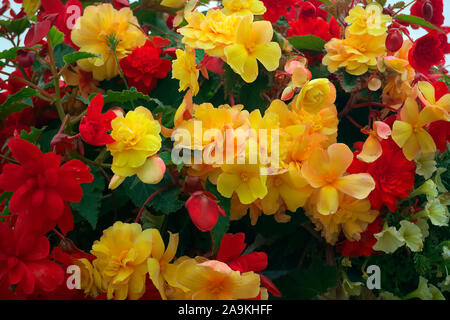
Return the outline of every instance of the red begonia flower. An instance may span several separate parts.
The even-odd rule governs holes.
[[[368,257],[374,254],[375,252],[372,248],[378,240],[373,235],[382,231],[383,225],[382,226],[383,218],[378,217],[375,221],[368,225],[367,230],[361,233],[361,237],[359,241],[351,241],[347,239],[341,242],[337,247],[337,251],[342,253],[342,255],[349,257],[357,257],[364,256]]]
[[[79,131],[82,139],[86,142],[92,145],[98,146],[102,146],[114,142],[114,139],[106,132],[112,130],[111,121],[117,116],[111,109],[104,114],[102,114],[103,102],[103,97],[101,94],[97,94],[92,100],[89,104],[86,115],[82,119],[79,126]]]
[[[56,289],[64,281],[64,273],[60,266],[49,259],[50,244],[46,237],[32,232],[28,229],[20,218],[12,229],[4,223],[0,223],[0,281],[7,277],[10,285],[17,285],[17,289],[28,295],[34,292],[36,287],[45,292],[50,292]]]
[[[245,238],[245,233],[239,233],[235,234],[227,233],[222,239],[217,255],[216,259],[227,264],[232,269],[243,273],[251,271],[261,271],[267,269],[268,261],[267,254],[263,252],[254,252],[241,256],[242,253],[246,247]],[[260,273],[261,283],[269,292],[278,297],[282,295],[275,286],[268,278],[261,274]]]
[[[144,46],[139,47],[133,50],[131,54],[120,60],[120,65],[127,79],[129,85],[136,87],[137,90],[145,94],[147,94],[155,88],[157,83],[157,79],[162,79],[166,77],[171,68],[171,64],[170,60],[161,58],[162,53],[161,44],[163,39],[159,37],[155,37],[152,41],[147,40]],[[167,46],[171,42],[166,42]]]
[[[24,140],[17,138],[9,139],[8,145],[12,155],[20,164],[7,163],[3,168],[0,178],[0,189],[13,193],[9,203],[11,213],[26,217],[26,222],[36,230],[45,233],[52,229],[57,223],[61,229],[65,233],[73,229],[73,218],[67,202],[81,202],[83,192],[80,184],[92,182],[93,178],[89,167],[79,160],[70,160],[61,166],[61,156],[54,153],[43,153],[34,145]]]
[[[363,162],[355,157],[360,151],[356,151],[352,165],[347,169],[348,173],[369,173],[375,181],[376,185],[375,189],[368,195],[373,209],[380,210],[385,204],[391,211],[395,211],[397,207],[396,201],[401,200],[409,196],[410,190],[414,187],[415,165],[413,161],[408,161],[401,150],[390,137],[389,139],[381,141],[382,149],[382,155],[375,161],[371,163]]]
[[[217,198],[212,194],[206,191],[195,191],[186,202],[185,205],[193,222],[197,228],[203,232],[211,230],[216,224],[218,220],[219,215],[226,216],[224,209],[217,203]]]
[[[432,66],[439,65],[445,62],[445,58],[444,55],[450,52],[445,33],[441,35],[436,32],[438,31],[433,31],[418,39],[414,42],[409,52],[408,57],[411,66],[417,71],[426,75],[428,74]]]
[[[443,10],[443,0],[417,0],[413,5],[411,8],[411,15],[417,16],[423,18],[428,21],[434,25],[439,27],[443,25],[444,21]],[[431,19],[426,19],[429,18],[424,16],[423,5],[424,7],[425,2],[430,2],[432,7],[432,14]]]
[[[310,34],[318,37],[328,42],[332,38],[340,38],[341,30],[333,16],[328,24],[323,18],[317,17],[308,17],[306,18],[301,18],[297,20],[293,20],[289,21],[290,28],[286,31],[289,37],[296,36],[308,35]]]

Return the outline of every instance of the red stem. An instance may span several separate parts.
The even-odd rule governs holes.
[[[137,223],[139,222],[144,210],[145,210],[146,205],[157,195],[163,191],[175,186],[175,184],[172,184],[164,186],[157,190],[149,196],[140,209],[137,216],[136,217],[135,222]]]

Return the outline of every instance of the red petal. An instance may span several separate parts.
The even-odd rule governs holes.
[[[218,206],[216,202],[212,199],[208,197],[201,195],[193,195],[186,201],[185,205],[193,222],[199,230],[203,231],[203,232],[211,230],[215,225],[217,223],[219,214],[218,210]]]
[[[96,120],[100,118],[101,113],[103,106],[103,98],[102,94],[98,93],[91,101],[87,109],[87,114],[86,114],[88,118],[91,118],[91,120]]]
[[[57,264],[49,260],[40,260],[42,261],[29,263],[27,266],[34,277],[36,281],[36,285],[45,292],[50,292],[54,290],[63,283],[64,279],[64,273],[61,267]]]
[[[261,274],[259,274],[260,276],[261,285],[264,287],[271,293],[275,296],[277,297],[281,297],[281,293],[280,292],[273,283],[272,281],[265,276]]]
[[[228,263],[230,267],[234,270],[238,270],[242,272],[255,271],[261,271],[267,268],[268,262],[266,253],[262,252],[252,252],[252,253],[239,257],[235,259]]]
[[[244,250],[246,246],[245,239],[245,233],[238,233],[234,235],[230,233],[224,235],[222,239],[220,247],[217,254],[217,260],[221,261],[226,263],[234,259],[239,257]]]
[[[9,164],[4,165],[2,169],[2,173],[0,175],[0,189],[9,192],[13,192],[17,190],[23,183],[26,177],[25,176],[23,169],[20,165],[8,163]]]
[[[12,153],[13,157],[17,160],[23,165],[28,163],[32,163],[38,165],[42,165],[43,155],[39,148],[27,141],[18,138],[14,138],[9,140],[8,145]]]

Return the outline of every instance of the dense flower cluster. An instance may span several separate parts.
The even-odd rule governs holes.
[[[385,1],[253,0],[226,0],[204,7],[208,1],[184,0],[143,1],[138,6],[125,0],[83,5],[77,0],[23,0],[18,13],[4,0],[0,9],[0,34],[14,45],[0,53],[0,299],[185,300],[266,300],[272,298],[367,299],[445,299],[450,293],[449,259],[450,185],[450,78],[444,62],[450,49],[447,38],[450,28],[444,26],[444,0],[416,0],[406,4],[385,5]],[[382,268],[383,288],[372,292],[362,286],[369,273],[368,264]],[[410,30],[422,27],[426,34],[416,39]]]

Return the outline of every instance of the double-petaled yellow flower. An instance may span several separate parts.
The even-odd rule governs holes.
[[[81,59],[77,63],[83,70],[92,72],[94,79],[101,81],[107,79],[111,79],[119,74],[119,67],[114,55],[114,50],[118,60],[122,59],[128,55],[137,47],[144,45],[146,38],[145,34],[139,29],[138,21],[129,8],[123,8],[119,10],[114,9],[112,5],[108,3],[95,6],[90,6],[86,7],[82,16],[78,19],[72,31],[71,36],[73,43],[79,47],[81,51],[100,55],[100,57]]]
[[[365,8],[358,5],[351,9],[348,16],[344,19],[346,23],[351,24],[348,28],[348,30],[351,34],[358,35],[362,35],[366,34],[374,36],[380,36],[386,33],[387,27],[386,25],[392,21],[392,18],[388,15],[382,14],[383,10],[382,6],[377,3],[371,3]]]
[[[222,2],[223,8],[223,12],[228,15],[232,14],[243,15],[261,15],[265,13],[266,9],[263,2],[258,0],[223,0]]]
[[[185,51],[177,49],[176,52],[177,59],[173,61],[172,66],[172,78],[177,79],[180,81],[179,91],[190,89],[194,97],[199,91],[199,82],[198,84],[199,71],[197,68],[195,58],[195,51],[187,47]]]

